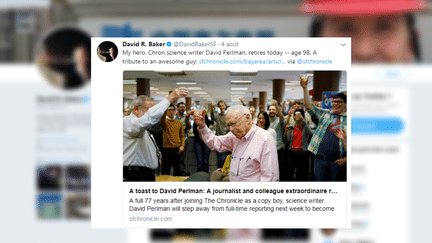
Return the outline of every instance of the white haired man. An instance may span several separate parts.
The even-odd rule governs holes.
[[[226,124],[230,131],[227,135],[215,136],[205,123],[205,110],[202,111],[196,110],[194,114],[194,121],[198,126],[198,130],[201,138],[211,150],[215,150],[219,152],[232,151],[230,170],[230,181],[279,181],[279,171],[275,139],[266,131],[253,124],[249,110],[243,106],[234,106],[227,109],[226,120]]]
[[[132,103],[133,107],[132,113],[130,115],[123,118],[123,181],[155,181],[155,170],[159,167],[158,150],[154,140],[147,131],[152,125],[156,124],[169,106],[181,97],[186,97],[189,91],[185,88],[177,88],[166,97],[166,98],[156,105],[154,105],[154,101],[149,97],[141,95],[135,98]]]

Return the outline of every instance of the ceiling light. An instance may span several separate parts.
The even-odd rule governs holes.
[[[170,76],[186,76],[186,73],[183,71],[157,71],[155,72],[161,74],[159,75]]]
[[[190,91],[197,90],[202,90],[202,88],[198,87],[188,87],[189,92]]]
[[[190,81],[191,82],[185,81],[181,81],[183,82],[176,82],[177,85],[196,85],[196,82]]]
[[[245,81],[241,80],[232,80],[231,83],[233,85],[248,85],[252,84],[252,81],[248,80],[243,80]]]
[[[136,84],[136,80],[123,80],[123,84]]]
[[[231,90],[242,91],[246,91],[249,89],[246,87],[231,87]]]
[[[194,92],[195,95],[206,95],[209,93],[205,92]]]
[[[229,74],[230,72],[230,76],[256,76],[258,72],[256,71],[230,71]]]

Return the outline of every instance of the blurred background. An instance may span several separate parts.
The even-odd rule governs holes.
[[[428,8],[416,14],[416,18],[423,60],[419,70],[402,72],[412,67],[397,66],[380,73],[381,67],[372,72],[353,71],[352,83],[353,106],[362,108],[356,115],[366,116],[365,107],[375,107],[372,116],[384,113],[402,117],[406,124],[402,132],[383,137],[368,133],[352,137],[353,155],[360,160],[353,159],[352,210],[353,217],[351,230],[313,229],[245,229],[239,230],[217,229],[172,229],[168,230],[120,229],[92,230],[90,226],[90,101],[90,84],[71,90],[58,89],[47,77],[56,76],[55,80],[63,80],[54,73],[36,68],[36,62],[69,64],[74,61],[72,52],[60,57],[47,56],[42,42],[56,31],[67,29],[77,31],[88,37],[304,37],[309,36],[312,17],[298,13],[300,0],[217,0],[213,1],[181,0],[32,0],[0,1],[0,91],[1,133],[0,154],[3,167],[0,176],[2,184],[0,242],[128,242],[170,241],[287,242],[371,242],[427,242],[430,211],[427,203],[428,173],[431,168],[427,159],[429,131],[427,125],[429,116],[422,107],[426,104],[432,85],[430,74],[432,55],[432,23],[431,0]],[[70,43],[76,39],[65,38],[56,48],[78,46]],[[91,74],[80,68],[77,72],[84,81]],[[388,99],[373,100],[380,94]],[[128,78],[125,84],[136,84]],[[374,162],[384,162],[378,166]],[[377,146],[365,146],[371,143]]]
[[[299,14],[299,8],[300,0],[229,0],[207,1],[185,0],[174,1],[142,0],[128,0],[124,1],[112,0],[45,0],[35,0],[31,1],[19,0],[12,1],[0,0],[1,13],[0,18],[0,61],[25,63],[33,62],[37,41],[45,34],[56,27],[63,26],[78,27],[90,36],[107,37],[302,37],[309,36],[311,21],[311,15]],[[424,61],[430,61],[432,57],[432,46],[428,44],[432,36],[432,30],[429,26],[432,20],[429,8],[417,14],[416,25],[419,29],[421,50]]]

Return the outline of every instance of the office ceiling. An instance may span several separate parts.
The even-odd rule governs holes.
[[[243,96],[246,102],[252,101],[252,97],[259,97],[259,92],[263,91],[267,92],[267,97],[270,102],[273,98],[273,79],[284,79],[286,84],[285,87],[285,94],[284,98],[288,100],[299,99],[303,99],[303,94],[302,89],[299,84],[299,75],[306,71],[258,71],[255,76],[232,76],[229,71],[184,71],[184,76],[169,76],[163,75],[157,72],[149,71],[130,71],[124,73],[124,97],[129,98],[133,98],[136,94],[136,78],[145,78],[150,80],[151,94],[156,100],[160,100],[166,96],[168,92],[173,90],[177,87],[182,86],[192,88],[189,92],[193,102],[198,101],[202,103],[216,102],[220,100],[224,100],[230,105],[235,104],[239,104],[238,97]],[[231,80],[252,81],[249,85],[242,84],[238,85],[232,85]],[[195,85],[178,85],[177,82],[195,82]],[[244,91],[238,90],[230,90],[233,88],[248,88]],[[313,78],[310,78],[309,87],[313,88]],[[203,90],[191,90],[198,87]],[[205,92],[208,94],[197,93],[195,92]]]

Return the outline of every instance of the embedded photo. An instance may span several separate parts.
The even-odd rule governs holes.
[[[176,71],[170,72],[148,71],[125,71],[123,75],[123,181],[209,181],[234,182],[343,181],[347,181],[347,83],[345,71],[268,71],[246,72],[214,71]]]

